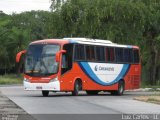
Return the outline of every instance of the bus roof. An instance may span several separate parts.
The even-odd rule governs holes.
[[[108,46],[119,47],[132,48],[139,49],[139,47],[137,46],[129,45],[125,45],[114,43],[109,40],[94,39],[88,38],[63,38],[63,39],[67,40],[71,43],[87,44],[97,45]]]
[[[100,43],[107,44],[111,44],[112,42],[108,40],[95,39],[87,38],[62,38],[66,40],[70,40],[72,42],[84,42],[88,43],[86,42],[93,43]]]
[[[117,44],[112,42],[109,40],[94,39],[88,38],[64,38],[62,39],[50,39],[38,40],[31,43],[29,44],[39,44],[54,43],[60,44],[75,43],[83,44],[94,45],[106,46],[119,47],[132,48],[139,49],[139,48],[138,46],[128,45]]]

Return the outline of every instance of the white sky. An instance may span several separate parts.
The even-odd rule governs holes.
[[[4,13],[8,14],[12,14],[13,12],[18,13],[24,12],[25,11],[38,10],[42,10],[49,11],[49,8],[51,4],[51,0],[0,0],[0,11],[1,9]]]

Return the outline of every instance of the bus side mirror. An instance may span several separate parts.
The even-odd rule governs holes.
[[[16,58],[16,62],[19,63],[22,55],[25,54],[26,54],[27,51],[26,50],[22,50],[24,51],[19,51],[21,52],[17,53]]]
[[[60,62],[60,58],[61,54],[66,53],[66,50],[60,50],[60,51],[56,53],[56,62]]]

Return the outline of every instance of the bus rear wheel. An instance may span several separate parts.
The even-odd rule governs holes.
[[[111,94],[114,95],[119,95],[119,96],[123,95],[123,93],[125,89],[125,85],[123,80],[122,80],[118,82],[118,90],[114,91],[111,91]]]
[[[46,97],[49,95],[49,91],[44,91],[43,89],[42,94],[45,98]]]
[[[86,93],[89,95],[97,95],[98,93],[98,91],[91,90],[87,90]]]

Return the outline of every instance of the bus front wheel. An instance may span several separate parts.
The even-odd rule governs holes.
[[[42,91],[42,95],[45,97],[47,97],[49,95],[49,91]]]
[[[74,90],[72,91],[72,95],[75,96],[77,96],[79,92],[80,88],[80,86],[78,80],[76,80],[74,84]]]

